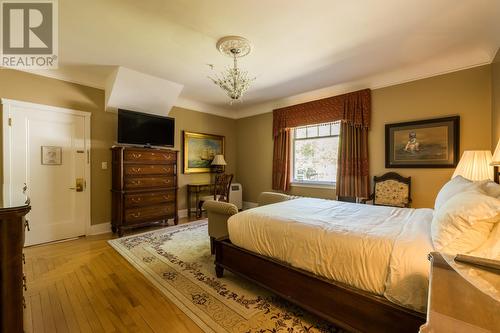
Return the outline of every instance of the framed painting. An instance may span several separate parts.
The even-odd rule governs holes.
[[[211,171],[211,163],[216,154],[224,154],[225,138],[224,136],[215,135],[202,133],[198,133],[183,131],[183,150],[184,166],[183,170],[185,174],[194,173],[207,173]]]
[[[385,160],[386,168],[455,168],[459,159],[459,136],[460,116],[450,117],[385,125]]]
[[[50,146],[41,146],[41,164],[44,165],[61,165],[62,163],[62,147]]]

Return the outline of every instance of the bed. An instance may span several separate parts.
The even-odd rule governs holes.
[[[300,198],[252,209],[232,216],[228,221],[229,238],[215,240],[216,258],[215,262],[217,276],[221,277],[225,268],[267,288],[306,309],[350,331],[375,332],[416,332],[425,319],[429,265],[426,257],[433,249],[430,233],[430,226],[433,214],[431,209],[416,209],[373,206],[310,198]]]

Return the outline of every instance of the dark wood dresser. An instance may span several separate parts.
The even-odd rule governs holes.
[[[178,177],[177,172],[178,151],[173,150],[129,147],[112,147],[112,230],[122,236],[124,230],[158,223],[166,223],[169,219],[173,219],[175,224],[178,224],[177,201]]]
[[[29,229],[29,225],[25,217],[31,208],[29,200],[25,195],[26,189],[22,190],[22,186],[19,186],[19,193],[11,193],[10,200],[4,200],[0,206],[0,332],[13,332],[11,333],[23,332],[23,311],[25,306],[25,302],[22,289],[26,290],[26,280],[23,272],[24,258],[23,250],[25,237],[25,228]]]

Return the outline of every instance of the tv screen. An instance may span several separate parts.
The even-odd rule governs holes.
[[[118,112],[118,143],[127,144],[133,144],[149,146],[163,146],[174,147],[175,123],[174,118],[160,116],[147,114],[119,109]]]

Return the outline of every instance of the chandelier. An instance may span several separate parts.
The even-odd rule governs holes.
[[[238,68],[237,63],[237,59],[245,56],[249,54],[251,50],[251,45],[247,39],[237,36],[227,36],[220,39],[217,43],[217,49],[223,54],[233,58],[233,67],[228,68],[218,76],[213,77],[209,76],[208,77],[211,81],[222,89],[228,96],[231,100],[230,104],[236,101],[240,101],[243,95],[250,86],[251,82],[255,80],[255,77],[250,77],[247,71],[244,71]]]

